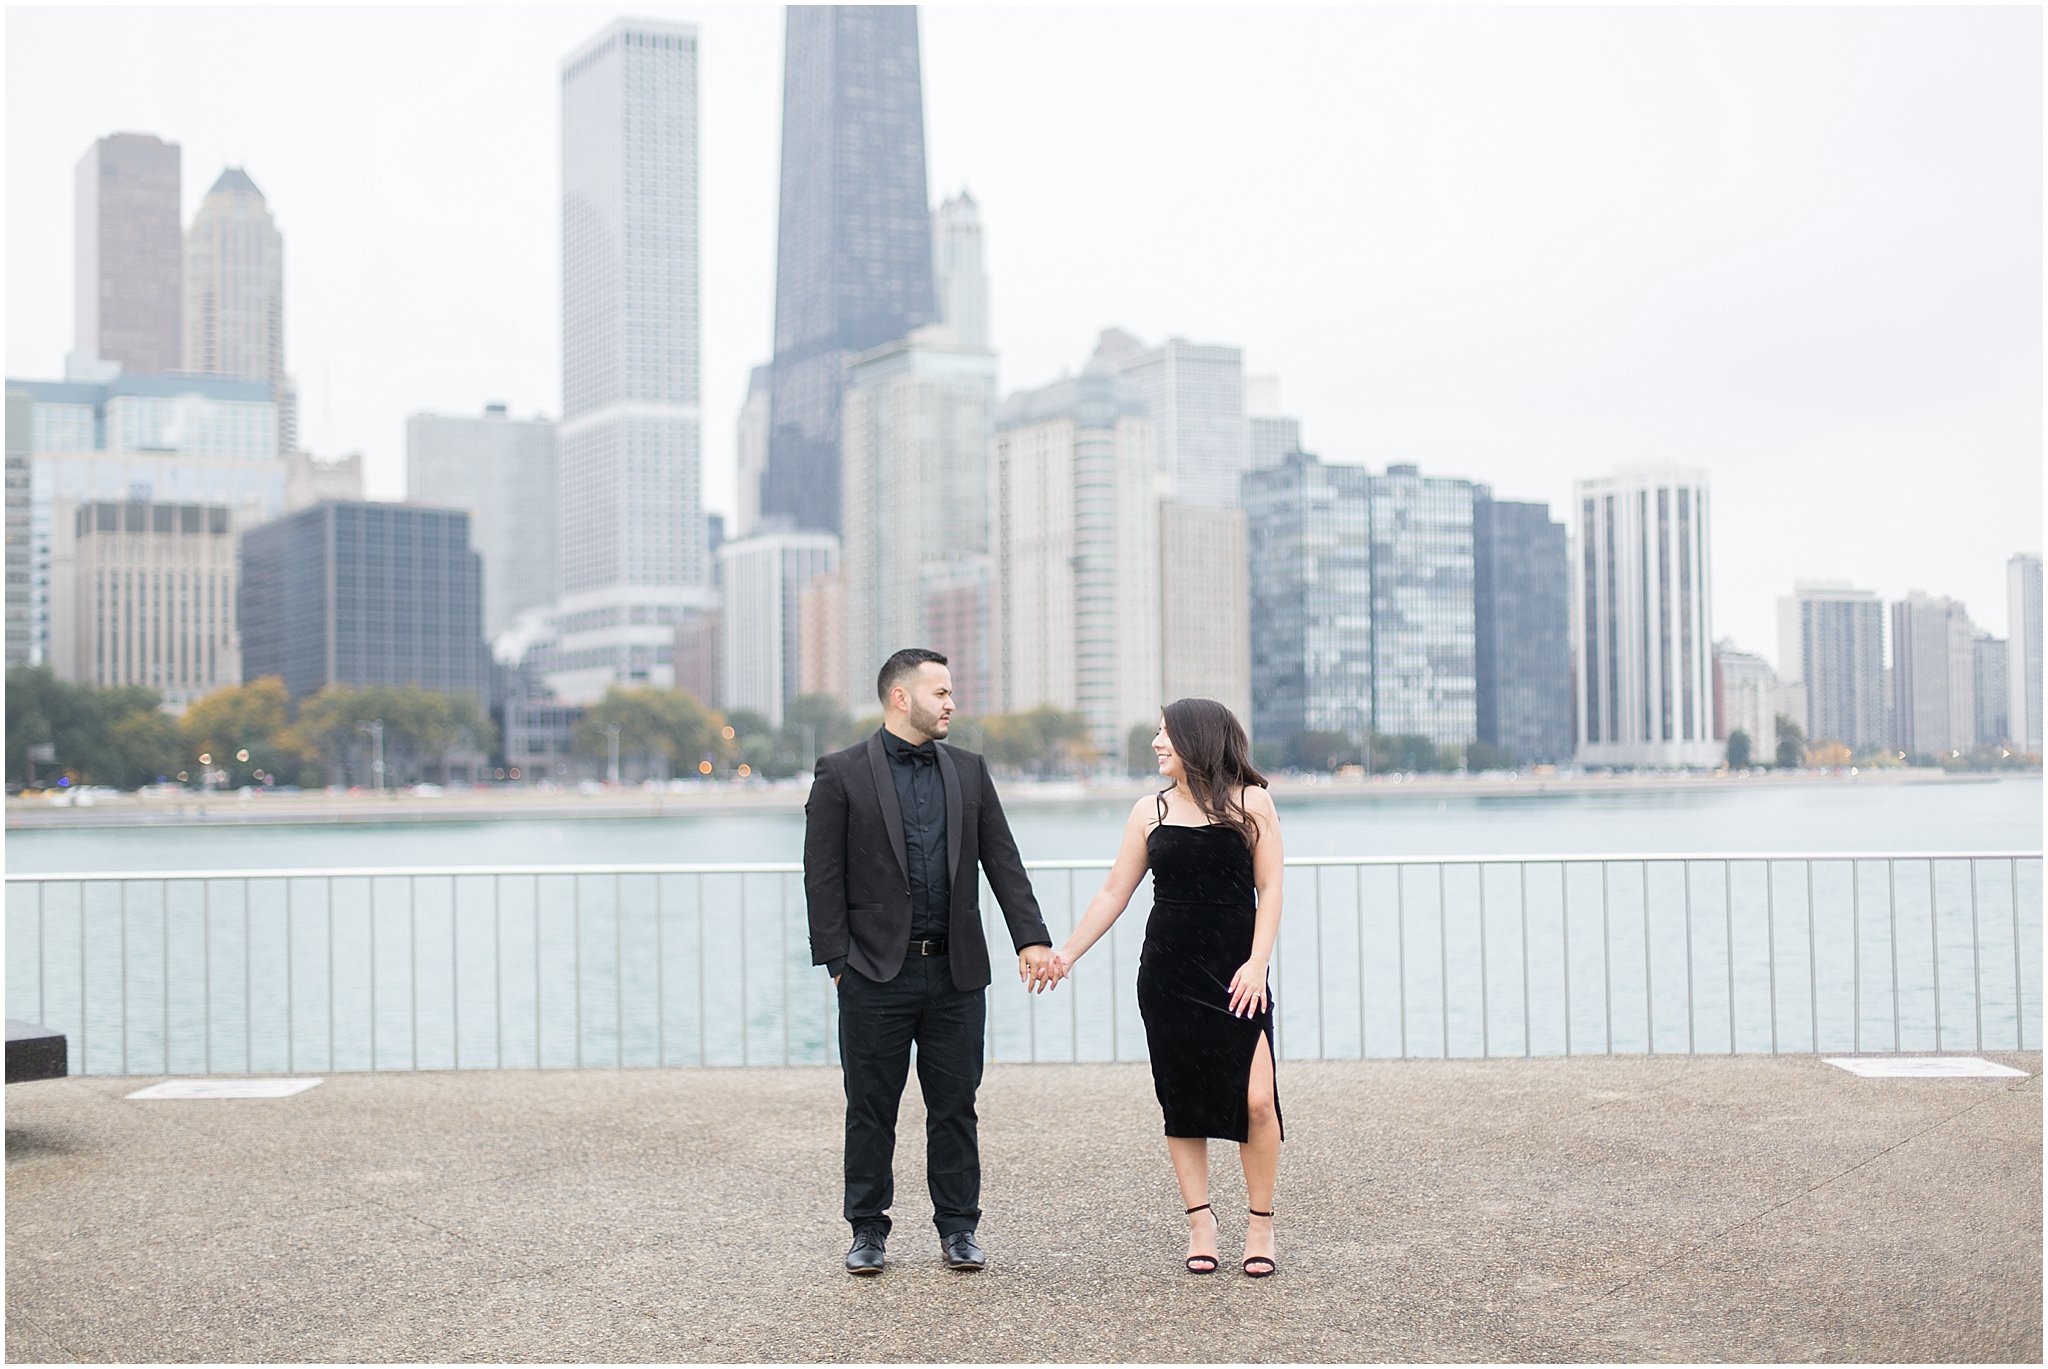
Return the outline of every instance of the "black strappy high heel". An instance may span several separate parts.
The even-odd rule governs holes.
[[[1243,1260],[1242,1271],[1245,1276],[1251,1278],[1264,1278],[1276,1272],[1277,1264],[1272,1258],[1261,1256],[1248,1256]],[[1264,1212],[1247,1208],[1251,1216],[1270,1218],[1274,1215],[1269,1211]],[[1255,1269],[1254,1265],[1262,1265],[1265,1267]]]
[[[1188,1272],[1200,1275],[1214,1273],[1220,1263],[1217,1257],[1205,1255],[1190,1255],[1184,1260]],[[1185,1209],[1185,1215],[1191,1216],[1196,1212],[1213,1209],[1209,1203]]]

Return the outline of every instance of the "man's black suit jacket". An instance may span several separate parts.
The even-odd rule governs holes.
[[[879,731],[860,744],[820,758],[806,805],[805,878],[813,964],[844,958],[850,968],[879,983],[894,980],[906,958],[912,911],[902,814]],[[953,984],[962,991],[983,988],[991,981],[989,954],[982,926],[976,865],[986,873],[1018,950],[1051,941],[982,756],[934,742],[945,797],[947,860],[951,881],[949,956]]]

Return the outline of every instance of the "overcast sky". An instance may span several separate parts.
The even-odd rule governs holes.
[[[933,202],[967,185],[982,206],[1005,391],[1077,370],[1102,327],[1240,345],[1324,459],[1485,479],[1500,497],[1546,500],[1565,519],[1573,479],[1657,458],[1705,465],[1714,484],[1714,630],[1775,659],[1775,603],[1799,577],[1836,577],[1895,598],[1914,588],[1953,595],[2002,637],[2005,558],[2042,547],[2042,41],[2039,9],[926,8],[921,23]],[[705,498],[731,510],[735,424],[750,367],[770,359],[783,19],[779,7],[11,8],[6,12],[6,374],[52,378],[72,343],[73,166],[97,136],[134,129],[182,144],[186,220],[225,164],[243,165],[265,193],[286,241],[287,366],[299,379],[303,443],[318,453],[364,452],[373,496],[402,494],[405,418],[508,400],[515,414],[559,414],[559,60],[620,12],[695,22],[700,28]]]

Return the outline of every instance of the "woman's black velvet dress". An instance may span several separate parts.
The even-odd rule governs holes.
[[[1247,1091],[1259,1037],[1265,1036],[1272,1059],[1272,1001],[1269,987],[1265,1011],[1239,1019],[1229,1011],[1231,978],[1251,955],[1257,911],[1251,851],[1237,831],[1224,825],[1182,826],[1160,823],[1146,837],[1154,884],[1154,899],[1139,966],[1136,994],[1146,1031],[1154,1082],[1168,1136],[1248,1140]]]

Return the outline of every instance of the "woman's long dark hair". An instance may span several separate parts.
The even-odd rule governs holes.
[[[1258,824],[1242,803],[1242,789],[1252,786],[1267,787],[1267,781],[1250,763],[1248,735],[1227,706],[1207,698],[1184,698],[1165,705],[1163,715],[1166,733],[1186,772],[1188,788],[1209,821],[1233,828],[1250,848],[1257,846]]]

